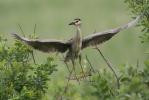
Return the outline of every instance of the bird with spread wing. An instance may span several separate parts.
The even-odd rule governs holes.
[[[139,15],[136,19],[129,23],[114,29],[106,30],[98,33],[92,34],[88,36],[82,38],[81,30],[81,26],[82,24],[81,19],[77,18],[72,21],[69,25],[75,25],[77,27],[77,31],[73,38],[69,39],[71,40],[66,40],[48,39],[41,40],[37,39],[30,39],[23,37],[21,37],[18,35],[13,31],[12,32],[13,36],[17,39],[23,41],[27,44],[35,49],[46,53],[50,53],[59,52],[63,53],[67,51],[67,53],[64,62],[67,62],[71,60],[72,62],[75,75],[75,76],[78,82],[79,77],[76,75],[75,66],[75,59],[79,58],[79,63],[81,67],[82,71],[81,73],[84,75],[85,75],[85,71],[84,73],[83,68],[81,62],[81,58],[82,50],[86,48],[87,47],[98,45],[104,42],[109,40],[110,39],[116,34],[122,30],[130,27],[134,25],[138,22],[141,17],[141,15]]]

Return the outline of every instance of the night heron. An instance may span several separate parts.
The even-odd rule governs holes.
[[[63,53],[67,51],[68,50],[64,61],[67,62],[71,60],[72,62],[75,75],[75,76],[78,82],[78,76],[76,75],[75,68],[75,59],[79,58],[79,63],[81,67],[83,75],[84,74],[86,73],[83,70],[81,63],[81,54],[83,49],[90,46],[94,46],[102,43],[110,39],[111,39],[111,37],[118,33],[118,32],[122,30],[130,27],[136,24],[140,18],[142,16],[140,15],[133,21],[129,23],[117,28],[104,31],[98,33],[92,34],[83,38],[82,39],[81,28],[82,21],[78,18],[74,19],[69,25],[75,25],[77,27],[77,31],[75,35],[72,39],[64,41],[65,40],[48,39],[42,40],[34,39],[30,39],[23,37],[21,37],[18,35],[13,31],[12,32],[13,36],[17,39],[23,41],[27,44],[34,48],[35,49],[39,50],[46,53],[60,52]]]

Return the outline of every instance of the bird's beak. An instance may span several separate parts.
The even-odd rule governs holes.
[[[71,22],[71,23],[68,24],[70,25],[75,25],[75,22]]]

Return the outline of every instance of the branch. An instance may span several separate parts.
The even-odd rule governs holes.
[[[32,56],[34,63],[35,64],[36,64],[34,56],[33,51],[29,51]]]
[[[90,72],[92,69],[95,74],[97,72],[99,75],[100,77],[100,74],[98,70],[94,70],[94,69],[91,64],[88,58],[87,59],[87,55],[86,54],[86,58],[89,63],[91,67]],[[111,89],[110,91],[111,95],[114,96],[113,92],[112,91]],[[85,86],[88,84],[86,82]],[[119,79],[120,79],[122,75],[121,75]],[[102,81],[103,81],[103,80],[102,79]],[[109,87],[109,86],[108,85],[108,87]],[[85,88],[86,87],[84,87],[84,88]]]
[[[138,70],[139,64],[139,59],[137,59],[137,64],[136,68],[137,66],[136,73],[137,75],[138,71],[137,73]]]
[[[18,26],[19,26],[22,33],[25,38],[25,35],[19,23],[18,22]]]
[[[84,78],[85,77],[92,76],[92,74],[85,74],[87,75],[78,77],[78,79]],[[69,79],[69,77],[66,77],[66,79],[73,80],[78,80],[75,78]]]
[[[94,70],[94,69],[87,56],[86,54],[86,58],[91,68],[90,71],[91,72],[97,73],[96,72],[99,74],[100,77],[100,74],[98,70]],[[92,72],[92,70],[93,70],[93,71]]]
[[[67,81],[67,83],[64,89],[63,94],[66,93],[66,92],[68,88],[68,84],[70,80],[71,74],[72,76],[73,69],[73,67],[69,74]]]
[[[36,24],[35,22],[34,31],[34,35],[35,33],[36,28]]]
[[[65,94],[68,89],[70,78],[72,74],[73,70],[73,67],[71,71],[70,70],[67,63],[65,61],[65,64],[67,68],[69,71],[69,75],[67,79],[67,83],[61,96],[59,99],[60,100],[62,100],[62,96],[64,95],[64,92]],[[64,59],[64,55],[62,53],[62,55]]]
[[[107,64],[114,74],[116,78],[118,87],[119,90],[120,87],[120,82],[119,81],[121,77],[119,79],[116,73],[109,62],[104,56],[100,50],[96,45],[94,49],[98,50],[104,60]],[[122,75],[121,74],[121,76],[122,76]]]

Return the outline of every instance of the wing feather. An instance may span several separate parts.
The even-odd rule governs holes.
[[[34,39],[30,39],[22,37],[21,37],[18,35],[13,31],[12,32],[13,36],[17,39],[23,41],[30,46],[37,50],[47,53],[59,52],[64,53],[66,50],[67,52],[67,50],[70,46],[70,42],[69,41],[65,41],[53,39],[48,39],[42,40]]]
[[[90,46],[94,46],[102,43],[109,40],[110,39],[116,34],[120,31],[124,29],[128,28],[134,25],[138,22],[142,15],[143,14],[139,15],[136,19],[129,23],[117,28],[104,31],[97,33],[87,36],[82,39],[82,49],[83,49]]]

